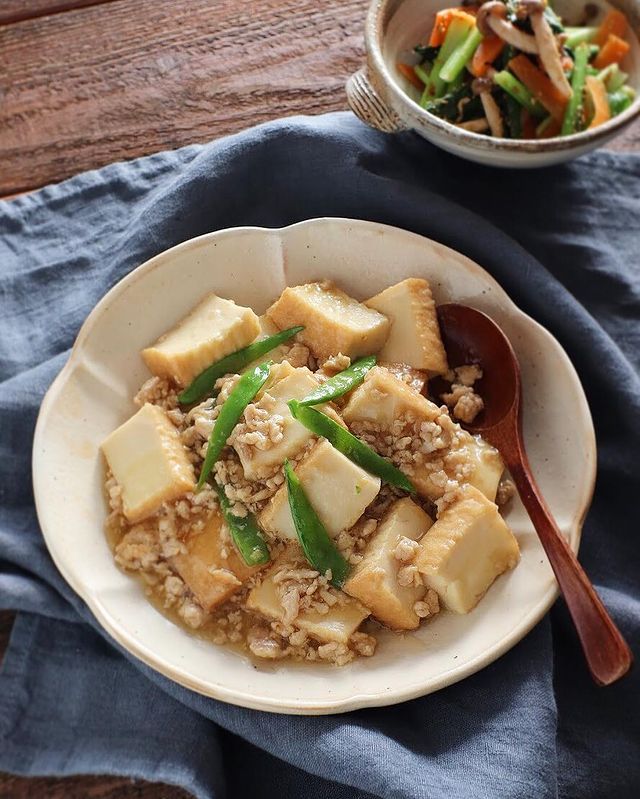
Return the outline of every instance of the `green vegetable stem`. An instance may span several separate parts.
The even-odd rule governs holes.
[[[570,135],[576,132],[578,128],[578,123],[581,115],[583,103],[583,94],[585,85],[588,59],[589,59],[589,45],[585,43],[580,43],[575,50],[575,57],[573,73],[571,79],[572,95],[567,105],[561,131],[561,135]]]
[[[268,547],[257,524],[254,515],[248,512],[245,517],[239,517],[232,513],[230,503],[222,487],[217,484],[215,486],[223,516],[235,544],[244,562],[249,566],[253,566],[266,563],[271,559]]]
[[[440,74],[442,68],[456,48],[463,43],[470,29],[470,25],[461,19],[453,19],[449,26],[443,43],[434,62],[430,75],[430,80],[423,93],[421,100],[421,105],[424,105],[430,98],[442,96],[445,92],[447,84]]]
[[[230,393],[228,397],[222,405],[210,436],[204,462],[201,471],[196,488],[197,492],[204,486],[230,435],[246,407],[254,398],[269,376],[270,362],[265,362],[244,374]]]
[[[367,373],[376,363],[376,356],[369,356],[357,360],[346,369],[327,380],[314,391],[298,403],[302,406],[311,406],[330,401],[340,397],[362,383]]]
[[[546,111],[523,84],[509,72],[504,70],[496,73],[493,77],[494,82],[521,105],[527,109],[534,116],[541,117],[546,115]]]
[[[352,461],[368,472],[379,477],[389,484],[400,488],[410,493],[415,493],[415,488],[405,475],[389,461],[379,455],[370,447],[326,415],[311,407],[305,407],[295,400],[290,400],[288,405],[294,418],[316,435],[324,437],[339,451]]]
[[[200,401],[213,392],[216,381],[226,374],[238,373],[253,361],[269,352],[291,338],[304,329],[304,326],[297,326],[279,332],[264,339],[254,342],[246,347],[228,355],[208,367],[196,377],[188,387],[179,395],[178,399],[181,404],[192,404]]]
[[[450,55],[440,71],[440,78],[448,83],[453,82],[462,72],[465,66],[472,57],[481,41],[483,37],[479,30],[474,26],[469,32],[465,38]]]
[[[289,505],[298,538],[306,558],[313,567],[323,575],[329,570],[331,571],[331,583],[338,588],[342,587],[349,571],[349,566],[346,560],[333,544],[310,502],[303,488],[299,478],[287,460],[284,465]]]

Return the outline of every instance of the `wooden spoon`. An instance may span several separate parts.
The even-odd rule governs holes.
[[[516,487],[549,559],[579,636],[589,669],[596,683],[606,686],[620,679],[630,668],[633,660],[629,647],[607,612],[591,583],[555,522],[536,484],[526,455],[522,432],[520,368],[514,350],[502,330],[484,313],[460,304],[447,304],[437,307],[444,342],[451,366],[476,363],[483,368],[483,377],[477,386],[486,408],[471,425],[464,425],[470,432],[479,434],[498,449],[510,471]]]

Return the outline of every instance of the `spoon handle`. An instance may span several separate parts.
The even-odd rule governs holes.
[[[593,586],[555,522],[539,490],[532,473],[523,446],[518,442],[515,447],[509,447],[507,452],[502,451],[521,499],[533,523],[553,569],[579,636],[589,669],[595,682],[602,686],[611,684],[621,678],[632,665],[633,657],[628,645],[608,613]]]

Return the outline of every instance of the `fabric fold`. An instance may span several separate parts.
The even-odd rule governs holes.
[[[363,218],[403,227],[457,249],[489,270],[517,304],[559,338],[580,374],[593,413],[599,445],[599,483],[584,531],[581,558],[633,648],[640,644],[640,557],[635,527],[636,453],[640,447],[640,274],[636,254],[640,222],[640,156],[596,152],[567,165],[540,171],[497,171],[464,162],[435,149],[411,133],[385,137],[344,113],[279,121],[212,143],[105,167],[0,206],[0,607],[21,609],[0,674],[0,768],[22,774],[118,773],[179,784],[198,797],[244,795],[254,785],[266,796],[300,795],[337,797],[509,798],[635,796],[640,785],[640,678],[634,673],[604,692],[591,683],[562,603],[516,647],[482,672],[441,692],[397,706],[317,718],[277,716],[225,705],[186,691],[129,656],[112,643],[51,563],[37,524],[30,480],[31,441],[40,400],[64,362],[85,315],[111,286],[145,260],[177,243],[213,230],[240,225],[281,226],[316,216]]]

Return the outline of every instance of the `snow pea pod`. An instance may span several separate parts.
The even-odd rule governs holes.
[[[369,446],[326,415],[311,407],[305,407],[295,400],[290,400],[288,405],[294,418],[315,434],[326,438],[337,450],[366,471],[379,477],[386,482],[413,494],[417,490],[404,474],[389,461],[379,455]]]
[[[350,568],[348,563],[332,542],[309,500],[299,479],[288,460],[284,466],[288,495],[289,506],[298,538],[306,558],[315,569],[323,575],[329,570],[331,571],[331,584],[340,589],[344,583]]]
[[[266,563],[271,559],[268,547],[254,517],[249,511],[245,517],[236,516],[231,510],[231,504],[222,487],[217,484],[215,486],[224,519],[229,529],[232,538],[244,562],[249,566],[253,566]]]
[[[304,329],[304,326],[297,326],[280,331],[273,335],[255,342],[226,356],[205,369],[192,382],[178,397],[180,404],[192,404],[200,401],[213,392],[217,380],[226,374],[233,374],[239,372],[253,361],[269,352],[291,338]]]
[[[346,369],[327,380],[314,391],[298,403],[302,406],[310,406],[327,402],[340,397],[362,383],[366,374],[376,363],[376,356],[369,356],[357,360]]]
[[[245,373],[239,380],[221,407],[220,411],[210,435],[205,458],[197,484],[196,491],[202,488],[210,474],[236,424],[247,406],[254,398],[269,376],[271,361],[264,363]]]

